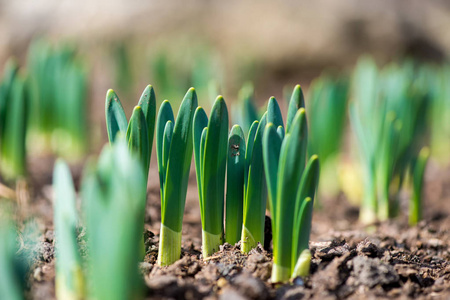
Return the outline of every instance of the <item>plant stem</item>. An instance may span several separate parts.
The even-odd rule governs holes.
[[[167,227],[163,224],[161,224],[160,237],[158,257],[158,262],[157,260],[159,266],[166,266],[171,264],[180,258],[181,254],[181,232],[174,231]]]
[[[272,266],[272,272],[271,279],[272,283],[285,282],[286,282],[289,280],[290,276],[290,268],[284,267],[274,262]]]
[[[215,252],[219,251],[219,246],[223,243],[223,239],[222,238],[223,234],[218,234],[218,235],[210,233],[206,231],[202,230],[202,253],[204,258],[208,257],[215,253]]]

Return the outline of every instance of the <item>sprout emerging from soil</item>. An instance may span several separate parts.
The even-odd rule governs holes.
[[[54,223],[56,243],[56,274],[55,283],[56,297],[59,299],[82,299],[85,297],[84,282],[84,275],[82,269],[82,263],[77,240],[77,236],[79,221],[78,214],[76,208],[76,194],[69,168],[65,162],[61,160],[57,160],[55,164],[53,175],[54,199]]]
[[[234,125],[231,130],[228,139],[227,170],[227,181],[226,204],[225,237],[226,242],[234,246],[240,239],[243,221],[244,184],[245,176],[245,137],[243,131],[239,125]]]
[[[56,295],[58,299],[141,299],[141,282],[138,271],[138,259],[142,252],[142,225],[144,221],[146,191],[142,188],[145,184],[145,178],[141,162],[130,152],[123,137],[118,138],[112,147],[106,146],[102,152],[96,165],[91,163],[86,167],[83,177],[81,188],[82,200],[82,209],[86,231],[87,257],[81,257],[78,242],[78,226],[79,222],[75,202],[76,196],[68,166],[59,159],[55,165],[54,174],[54,217],[56,245]]]
[[[424,147],[420,152],[413,169],[413,195],[410,202],[409,207],[409,224],[412,226],[417,224],[421,220],[422,216],[422,190],[424,178],[425,169],[430,155],[430,151],[428,147]]]
[[[225,173],[226,169],[227,155],[228,117],[228,111],[224,100],[222,96],[218,96],[212,108],[211,115],[209,121],[202,107],[198,107],[194,116],[193,131],[194,151],[199,199],[202,223],[202,251],[205,258],[219,250],[219,245],[223,244],[224,224],[223,226],[224,211]]]
[[[192,135],[192,126],[195,110],[197,106],[197,96],[195,91],[192,87],[186,94],[181,104],[176,121],[174,119],[174,115],[170,104],[166,99],[161,105],[158,115],[156,134],[156,140],[158,167],[160,180],[161,200],[161,227],[158,260],[158,264],[161,266],[169,265],[179,259],[181,254],[181,239],[182,223],[193,148]]]
[[[151,157],[154,133],[156,110],[156,97],[152,86],[148,85],[144,90],[137,105],[134,109],[128,124],[121,102],[115,92],[111,89],[107,92],[105,105],[106,123],[109,141],[112,146],[119,134],[126,135],[126,140],[131,153],[137,157],[141,163],[144,171],[145,179],[142,188],[146,192],[148,175]],[[141,248],[144,256],[144,237],[142,236]],[[144,207],[147,200],[144,198]],[[142,230],[144,225],[142,222]]]
[[[267,198],[267,189],[264,174],[262,151],[262,139],[265,126],[267,122],[267,113],[265,113],[259,122],[254,120],[248,135],[247,144],[244,173],[244,184],[243,223],[241,237],[241,248],[242,252],[247,253],[257,246],[258,242],[262,244],[264,243],[265,214]]]
[[[414,173],[414,163],[418,158],[420,149],[425,146],[426,122],[427,109],[429,105],[430,94],[424,73],[409,61],[401,65],[391,64],[380,70],[372,59],[365,57],[360,60],[354,72],[353,83],[353,100],[350,104],[350,116],[351,124],[356,135],[364,169],[365,190],[360,212],[360,219],[363,223],[370,224],[377,220],[382,221],[397,215],[399,205],[398,194],[409,174]],[[418,180],[414,180],[414,185],[423,184]],[[422,189],[417,185],[416,189]]]
[[[264,133],[263,144],[264,166],[269,194],[269,205],[272,217],[273,241],[273,249],[274,261],[272,271],[272,282],[285,282],[292,277],[308,275],[309,271],[310,256],[308,247],[311,225],[314,196],[317,188],[319,173],[319,163],[317,155],[313,155],[305,166],[307,147],[307,133],[306,115],[300,86],[296,86],[290,102],[285,136],[282,124],[281,114],[274,100],[269,101],[268,114],[269,122]]]

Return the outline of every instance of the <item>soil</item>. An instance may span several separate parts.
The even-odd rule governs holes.
[[[310,247],[312,253],[311,274],[306,278],[297,278],[287,284],[271,284],[270,279],[273,254],[260,245],[247,255],[240,253],[240,244],[232,245],[226,244],[213,256],[203,261],[201,254],[201,227],[194,167],[192,166],[184,219],[182,242],[182,258],[172,265],[162,268],[156,265],[159,237],[160,208],[159,187],[157,176],[156,162],[152,161],[148,191],[148,202],[146,214],[145,236],[147,251],[144,262],[140,263],[140,268],[146,287],[146,298],[151,299],[392,299],[450,299],[450,240],[449,236],[450,222],[450,168],[444,169],[431,161],[426,174],[424,220],[416,227],[409,227],[405,217],[369,227],[363,227],[358,222],[358,209],[349,204],[343,195],[328,199],[321,199],[321,208],[315,211]],[[31,168],[30,185],[31,197],[22,209],[33,215],[41,232],[38,255],[30,273],[30,286],[27,294],[30,299],[54,299],[55,263],[51,200],[51,173],[54,159],[46,158],[30,162]],[[81,169],[77,164],[71,169],[78,187]]]

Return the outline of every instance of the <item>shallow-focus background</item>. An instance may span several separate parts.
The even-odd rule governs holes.
[[[250,80],[254,82],[257,100],[261,104],[271,96],[282,97],[283,86],[299,83],[307,89],[308,83],[324,70],[349,70],[361,54],[370,53],[381,64],[407,56],[438,62],[445,60],[450,52],[450,1],[425,1],[360,1],[356,0],[282,1],[155,1],[121,0],[101,1],[18,0],[12,1],[0,0],[0,67],[13,54],[25,65],[28,46],[33,39],[44,37],[58,43],[74,43],[88,61],[90,88],[89,101],[90,113],[93,118],[92,132],[102,137],[94,148],[98,148],[106,139],[103,128],[103,113],[95,113],[103,110],[104,96],[108,88],[113,88],[121,98],[126,112],[130,112],[145,84],[152,83],[159,99],[179,100],[192,84],[200,92],[200,102],[208,101],[208,83],[212,80],[217,82],[227,102],[233,101],[243,83]],[[164,78],[155,76],[155,68],[164,63],[173,71]],[[125,79],[116,74],[121,65],[126,67]],[[204,70],[200,75],[191,74],[193,68]]]

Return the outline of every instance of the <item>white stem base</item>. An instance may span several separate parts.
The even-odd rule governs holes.
[[[158,261],[157,262],[159,266],[165,266],[170,265],[179,259],[181,255],[181,232],[177,232],[161,224],[160,237],[158,257]]]

